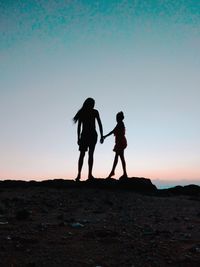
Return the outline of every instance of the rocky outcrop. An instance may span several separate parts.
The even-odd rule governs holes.
[[[124,190],[131,190],[141,192],[156,192],[157,190],[156,186],[152,184],[151,180],[146,178],[138,178],[135,177],[131,178],[126,178],[118,180],[110,178],[110,179],[97,178],[90,180],[76,182],[72,180],[57,179],[51,180],[47,180],[39,182],[33,181],[16,181],[10,180],[0,181],[0,188],[4,188],[9,187],[7,188],[20,187],[24,188],[29,187],[35,187],[39,186],[46,187],[58,188],[62,188],[67,187],[65,188],[75,187],[79,188],[92,187],[117,190],[121,189]]]

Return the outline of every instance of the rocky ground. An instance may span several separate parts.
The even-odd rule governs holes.
[[[113,266],[152,267],[159,267],[172,266],[187,267],[200,266],[200,194],[192,195],[160,194],[154,193],[148,194],[125,189],[115,188],[82,187],[78,186],[64,187],[47,187],[38,185],[23,187],[19,186],[11,187],[0,187],[0,267],[28,267],[67,266],[109,267]]]

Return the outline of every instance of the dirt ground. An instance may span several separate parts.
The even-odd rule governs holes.
[[[159,267],[172,266],[187,267],[200,266],[200,198],[188,196],[152,196],[119,189],[114,190],[99,188],[46,188],[38,186],[26,188],[0,188],[0,267],[31,267],[64,266],[113,267],[117,266],[148,267]]]

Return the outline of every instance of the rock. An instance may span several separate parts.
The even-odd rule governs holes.
[[[23,210],[19,210],[16,214],[16,219],[19,220],[26,220],[30,218],[31,212],[25,209],[21,209]]]
[[[195,253],[200,253],[200,244],[197,244],[193,246],[189,249],[190,252]]]
[[[75,222],[71,224],[71,227],[76,228],[83,228],[84,226],[84,225],[78,222]]]
[[[199,196],[200,194],[200,186],[191,184],[192,185],[180,186],[176,186],[172,188],[161,190],[164,192],[172,193],[176,195],[184,195],[195,196]]]
[[[0,221],[0,225],[5,225],[9,223],[6,221],[2,222],[4,221]]]
[[[153,193],[157,191],[157,190],[156,186],[152,184],[151,180],[147,178],[143,178],[134,177],[130,178],[118,180],[112,178],[110,179],[94,179],[90,181],[81,182],[84,183],[88,187],[106,188],[113,189],[123,189],[141,192],[146,193],[152,192]]]
[[[6,238],[8,241],[12,240],[11,236],[7,236]]]
[[[156,186],[152,184],[151,180],[147,178],[140,177],[132,177],[130,178],[118,180],[114,179],[97,178],[93,179],[90,181],[81,181],[78,183],[72,180],[57,179],[53,180],[47,180],[39,182],[33,181],[26,182],[24,181],[12,181],[10,180],[0,181],[0,188],[18,188],[16,187],[25,188],[36,187],[41,186],[47,188],[74,188],[74,187],[78,188],[87,187],[108,188],[112,188],[125,189],[142,192],[156,192],[157,190]],[[198,191],[198,188],[189,188],[190,191]],[[61,205],[62,207],[62,203],[60,203]]]

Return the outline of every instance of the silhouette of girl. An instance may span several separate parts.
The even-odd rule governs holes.
[[[110,178],[115,175],[115,169],[117,165],[118,161],[118,157],[120,157],[122,163],[123,171],[123,175],[119,178],[127,178],[126,165],[125,159],[124,156],[124,150],[127,146],[127,141],[125,135],[125,127],[123,122],[124,118],[124,116],[123,112],[119,112],[116,116],[117,125],[116,126],[112,131],[103,137],[104,139],[112,134],[116,135],[115,136],[115,145],[113,151],[115,152],[115,156],[112,169],[108,177],[106,178]]]
[[[78,122],[77,131],[77,135],[78,139],[77,142],[79,146],[80,156],[79,155],[78,166],[78,174],[76,180],[77,181],[79,181],[81,177],[81,172],[83,164],[85,153],[88,149],[89,147],[88,158],[88,165],[89,169],[88,174],[88,179],[92,179],[94,178],[92,174],[93,164],[93,156],[95,148],[96,142],[97,144],[96,120],[97,120],[101,137],[100,142],[103,143],[103,129],[99,114],[99,113],[95,108],[94,110],[95,100],[91,98],[87,98],[83,104],[82,108],[77,112],[73,119],[74,123]]]

